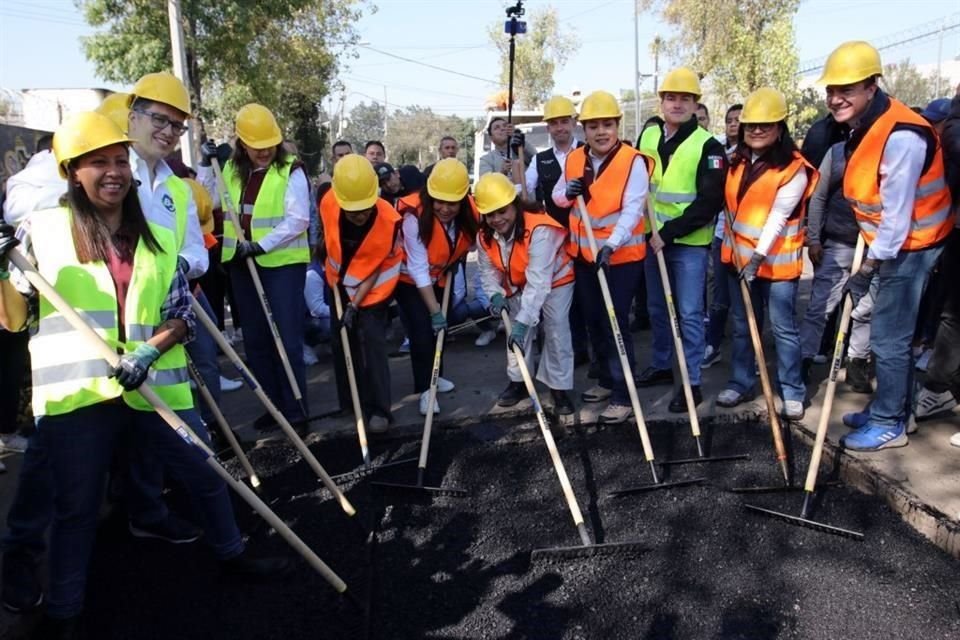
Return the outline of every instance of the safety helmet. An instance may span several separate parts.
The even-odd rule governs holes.
[[[158,72],[144,75],[137,82],[133,88],[127,102],[127,106],[131,107],[137,98],[141,98],[152,101],[166,104],[181,111],[189,117],[190,113],[190,98],[186,87],[177,77],[168,72]]]
[[[698,75],[690,69],[685,67],[680,67],[671,71],[665,76],[663,81],[658,89],[658,94],[662,97],[665,92],[693,94],[698,100],[702,94]]]
[[[427,191],[432,198],[447,202],[458,202],[465,197],[469,189],[469,177],[465,165],[455,158],[447,158],[436,163],[427,180]]]
[[[785,97],[781,92],[771,87],[762,87],[750,94],[746,100],[739,119],[740,124],[756,124],[780,122],[786,118],[788,111]]]
[[[276,146],[282,142],[283,138],[282,133],[271,111],[262,105],[255,103],[249,103],[238,111],[235,122],[236,134],[245,145],[253,149],[264,149]]]
[[[817,83],[823,85],[849,85],[875,76],[882,75],[883,71],[879,52],[871,45],[864,41],[850,41],[840,45],[829,56],[824,66],[823,73]]]
[[[371,163],[363,156],[356,154],[348,154],[340,159],[334,167],[332,179],[332,189],[340,208],[349,211],[360,211],[371,208],[377,202],[379,181]]]
[[[553,96],[545,103],[543,111],[543,116],[544,122],[555,118],[570,117],[576,117],[577,114],[575,105],[571,100],[563,96]]]
[[[128,104],[129,98],[129,94],[123,93],[113,93],[107,96],[95,110],[96,112],[106,116],[118,126],[122,132],[126,134],[128,129],[128,123],[129,109]]]
[[[603,91],[595,91],[584,98],[580,110],[580,121],[597,119],[616,118],[622,117],[622,113],[616,98],[610,93]]]
[[[52,147],[61,178],[67,179],[69,174],[67,169],[69,162],[90,152],[116,144],[125,144],[131,142],[126,135],[108,116],[92,111],[78,113],[68,117],[54,133]]]
[[[517,197],[516,187],[503,173],[493,172],[484,175],[479,179],[474,189],[474,197],[478,212],[485,215],[498,211],[513,202]]]

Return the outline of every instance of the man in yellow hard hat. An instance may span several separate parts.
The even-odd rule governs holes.
[[[929,123],[901,102],[885,94],[876,83],[883,71],[878,51],[866,41],[850,41],[841,45],[829,55],[819,84],[826,85],[827,105],[837,122],[849,124],[852,131],[844,150],[847,160],[842,186],[843,194],[852,207],[862,236],[870,247],[859,271],[848,279],[846,286],[855,303],[869,292],[875,297],[871,320],[871,347],[875,357],[877,389],[871,404],[863,412],[844,415],[844,423],[856,430],[842,438],[846,449],[872,451],[907,445],[906,424],[912,404],[912,370],[911,345],[921,297],[929,276],[955,223],[939,140]]]
[[[704,297],[709,250],[712,241],[716,214],[722,209],[727,160],[722,144],[697,122],[696,112],[701,93],[699,78],[692,70],[681,67],[669,72],[658,89],[663,119],[642,132],[639,143],[640,150],[656,159],[647,203],[659,230],[659,239],[650,238],[650,250],[664,254],[681,331],[685,359],[695,402],[701,402],[700,367],[705,354]],[[657,261],[652,255],[645,263],[647,301],[653,336],[651,364],[637,378],[638,387],[668,384],[673,381],[672,361],[675,355],[665,296]],[[686,412],[687,408],[684,395],[680,390],[667,407],[672,412]]]

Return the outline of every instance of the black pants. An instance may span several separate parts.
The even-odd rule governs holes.
[[[388,326],[387,303],[368,308],[359,309],[352,331],[349,334],[350,350],[362,409],[366,419],[377,414],[392,421],[391,402],[391,385],[386,334]],[[352,402],[340,331],[339,318],[331,318],[331,325],[333,354],[339,404],[341,409],[352,410]],[[327,299],[333,300],[333,293],[326,287]]]
[[[942,288],[942,310],[939,327],[936,333],[933,353],[928,367],[925,387],[937,393],[950,390],[960,397],[960,339],[960,292],[956,283],[960,275],[960,230],[955,229],[949,237],[941,257],[940,267],[941,273],[941,282],[954,284]]]
[[[417,287],[401,281],[397,286],[394,295],[400,311],[400,316],[410,342],[410,358],[413,372],[414,390],[417,394],[429,390],[436,340],[432,328],[430,315]],[[434,285],[434,291],[438,301],[442,301],[443,289]]]
[[[17,431],[20,405],[23,394],[29,392],[29,382],[27,378],[27,373],[29,369],[29,353],[28,348],[29,332],[25,331],[13,333],[0,329],[0,433],[5,434]]]

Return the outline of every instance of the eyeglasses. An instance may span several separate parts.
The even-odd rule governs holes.
[[[750,131],[752,130],[761,133],[768,133],[776,127],[777,123],[748,123],[750,124],[743,124],[745,131]]]
[[[161,131],[169,126],[173,134],[177,136],[181,136],[185,134],[189,127],[182,122],[177,122],[162,114],[146,110],[135,110],[139,113],[150,117],[151,123],[156,130]]]

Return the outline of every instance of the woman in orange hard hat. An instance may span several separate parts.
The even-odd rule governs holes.
[[[448,325],[440,303],[444,288],[453,284],[449,276],[474,245],[479,222],[473,200],[468,194],[470,185],[466,167],[455,158],[447,158],[435,164],[425,186],[419,193],[399,198],[397,208],[403,219],[404,258],[395,295],[410,344],[410,356],[414,380],[414,391],[420,395],[420,413],[425,416],[429,409],[429,390],[435,347],[434,336]],[[444,393],[454,390],[454,382],[439,376],[436,391]],[[440,411],[435,401],[434,412]]]
[[[245,240],[238,239],[233,223],[224,224],[222,262],[230,264],[231,285],[242,322],[245,351],[251,369],[270,399],[292,423],[307,419],[289,386],[283,365],[274,345],[271,329],[263,311],[245,261],[253,258],[298,386],[304,393],[306,384],[302,344],[304,307],[303,290],[310,256],[307,236],[310,218],[310,193],[305,167],[284,148],[282,133],[272,113],[262,105],[251,103],[241,108],[236,117],[236,145],[232,158],[224,165],[223,176],[233,206],[238,207]],[[197,177],[211,193],[215,202],[220,201],[215,178],[210,169],[210,159],[216,156],[217,148],[211,139],[202,146],[203,157]],[[277,426],[268,413],[255,420],[254,426],[263,429]]]
[[[772,87],[757,89],[747,98],[740,116],[739,143],[731,161],[725,187],[725,209],[733,219],[732,228],[726,228],[720,258],[727,269],[730,289],[739,291],[738,277],[749,285],[756,309],[768,308],[776,347],[778,376],[783,402],[783,413],[786,418],[798,420],[804,416],[805,388],[801,373],[802,356],[796,317],[796,302],[799,280],[803,270],[803,224],[807,203],[818,181],[818,173],[800,154],[790,135],[785,122],[788,112],[784,96]],[[743,296],[732,295],[732,368],[730,380],[717,399],[717,405],[731,407],[751,399],[757,375]]]

